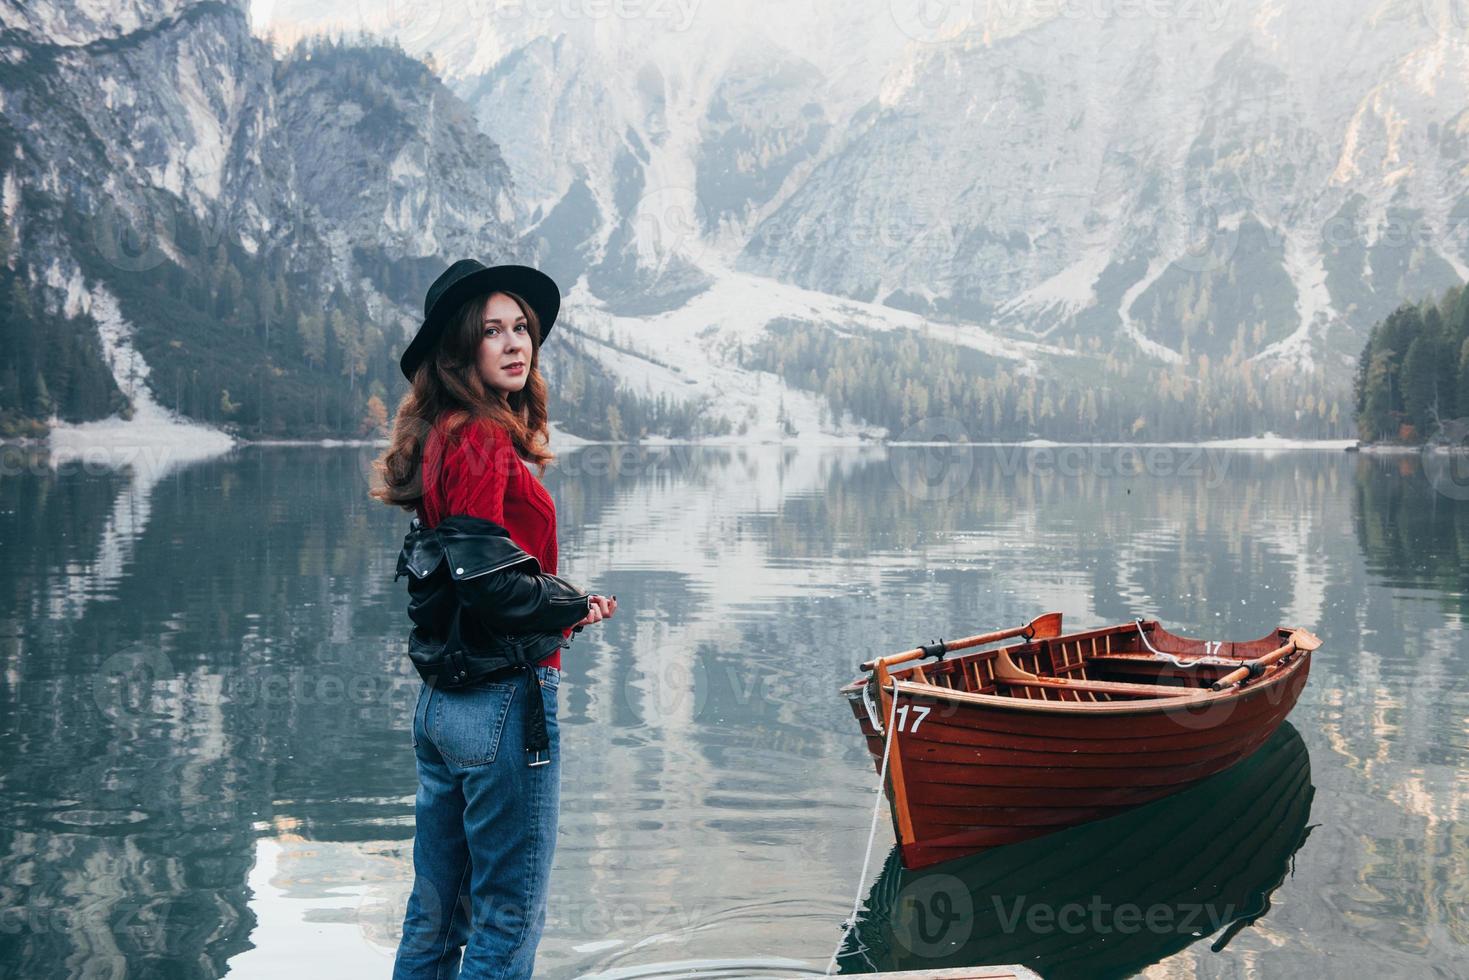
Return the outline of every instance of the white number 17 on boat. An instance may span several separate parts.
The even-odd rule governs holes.
[[[896,710],[898,715],[897,724],[897,730],[901,732],[906,730],[916,732],[920,724],[927,716],[932,709],[927,706],[912,706],[914,717],[914,724],[910,730],[906,726],[910,705],[899,705]]]

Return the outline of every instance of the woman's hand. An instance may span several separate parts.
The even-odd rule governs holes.
[[[593,594],[589,596],[589,614],[571,628],[575,631],[579,631],[583,626],[597,623],[612,616],[617,607],[617,601],[615,596],[607,597]]]

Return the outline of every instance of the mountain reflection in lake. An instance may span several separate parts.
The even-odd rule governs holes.
[[[1098,965],[1119,975],[1165,959],[1171,976],[1315,973],[1327,955],[1339,971],[1396,975],[1469,970],[1464,805],[1469,753],[1469,504],[1429,487],[1416,461],[1324,453],[1080,450],[1061,466],[1054,450],[762,447],[568,451],[546,479],[560,509],[562,573],[621,600],[617,618],[581,633],[563,657],[563,824],[538,975],[556,979],[687,960],[825,964],[840,939],[867,837],[876,779],[838,688],[867,656],[1063,611],[1072,629],[1155,615],[1177,633],[1249,639],[1278,624],[1309,626],[1325,640],[1292,723],[1258,758],[1185,796],[1121,818],[1137,824],[1083,828],[1058,852],[1052,837],[933,870],[965,884],[976,914],[963,941],[915,952],[899,901],[909,881],[892,866],[862,886],[871,908],[840,962],[924,968],[963,962],[1033,962],[1047,975]],[[417,682],[404,657],[404,594],[392,571],[407,516],[365,498],[367,449],[248,447],[218,459],[152,473],[60,466],[6,448],[0,508],[3,801],[0,962],[11,976],[386,976],[411,875],[413,760],[408,727]],[[1061,904],[1080,897],[1165,906],[1196,900],[1239,907],[1199,931],[1122,937],[1038,931],[1011,916],[1016,897]],[[1132,835],[1156,839],[1151,872],[1118,876],[1117,858],[1139,851]],[[877,853],[892,845],[884,818]]]

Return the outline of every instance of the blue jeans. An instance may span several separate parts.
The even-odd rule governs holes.
[[[532,688],[524,674],[453,690],[421,685],[412,728],[419,779],[415,806],[414,883],[409,899],[393,975],[394,980],[520,980],[531,977],[537,948],[545,922],[547,894],[559,812],[559,732],[556,714],[560,673],[555,667],[537,667],[538,693],[545,706],[551,762],[528,767],[524,698]]]

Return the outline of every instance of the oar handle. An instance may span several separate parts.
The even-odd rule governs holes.
[[[1241,682],[1246,679],[1259,675],[1265,668],[1281,659],[1297,649],[1295,635],[1288,642],[1255,660],[1249,662],[1214,681],[1211,685],[1211,690],[1218,691]]]
[[[941,641],[863,663],[859,666],[862,671],[870,671],[880,664],[890,667],[901,663],[982,645],[1017,636],[1033,637],[1038,635],[1052,636],[1060,633],[1060,614],[1052,613],[1038,618],[1023,626],[976,635],[953,641]]]

